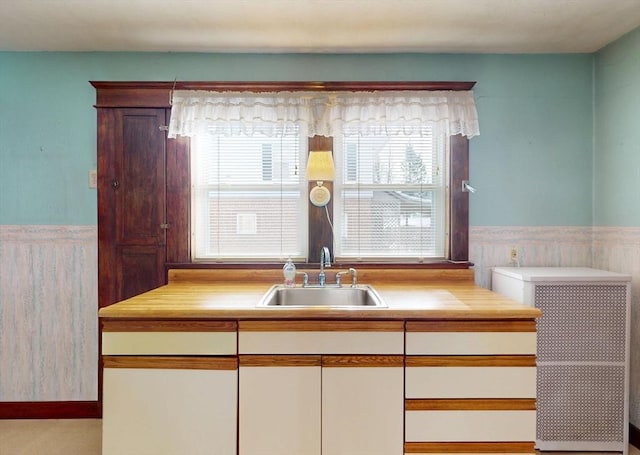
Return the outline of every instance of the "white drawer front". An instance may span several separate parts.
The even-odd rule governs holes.
[[[405,423],[406,441],[413,442],[425,442],[448,441],[452,442],[467,441],[534,441],[536,436],[536,411],[530,410],[505,411],[501,410],[480,411],[476,410],[448,411],[437,410],[439,411],[407,411]]]
[[[536,398],[536,367],[486,367],[406,367],[406,388],[405,392],[407,398]]]
[[[237,353],[237,332],[102,332],[102,354],[107,355],[233,355]]]
[[[479,355],[536,354],[536,332],[407,332],[407,355]]]
[[[263,332],[239,331],[239,354],[377,354],[381,355],[390,354],[404,354],[404,332],[398,332],[294,332]]]

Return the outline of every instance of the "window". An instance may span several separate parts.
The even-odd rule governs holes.
[[[335,187],[335,256],[344,259],[405,259],[409,260],[444,259],[446,255],[447,208],[446,187],[447,177],[445,161],[447,140],[441,130],[435,126],[426,125],[419,130],[406,135],[399,129],[378,129],[385,132],[363,137],[343,136],[334,141],[337,173]]]
[[[333,255],[344,261],[388,261],[409,262],[437,260],[467,261],[468,255],[468,195],[461,190],[461,182],[468,177],[468,138],[480,134],[471,83],[268,83],[250,84],[184,83],[182,87],[171,92],[171,116],[169,138],[184,136],[191,138],[193,172],[190,232],[193,236],[188,246],[176,240],[177,253],[188,251],[193,261],[278,260],[288,257],[318,262],[314,251],[321,245],[334,246]],[[309,204],[304,173],[308,144],[330,146],[334,153],[338,174],[333,185],[333,210],[329,207],[334,227]]]
[[[296,127],[276,137],[269,137],[256,132],[250,136],[240,132],[230,137],[212,132],[195,136],[191,139],[192,149],[192,226],[194,239],[192,254],[193,260],[258,260],[306,257],[306,182],[301,174],[301,161],[306,155],[306,137],[301,136]]]

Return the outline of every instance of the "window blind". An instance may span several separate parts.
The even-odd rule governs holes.
[[[219,260],[232,259],[281,260],[288,257],[303,259],[306,255],[306,229],[298,229],[306,224],[306,182],[301,175],[305,163],[300,161],[306,156],[306,138],[302,139],[297,128],[291,128],[277,136],[267,136],[255,133],[250,136],[242,133],[231,136],[211,132],[192,137],[192,210],[193,242],[192,255],[194,260]]]
[[[447,217],[446,192],[446,135],[435,125],[426,125],[405,135],[401,129],[382,128],[374,135],[364,136],[341,136],[336,144],[335,221],[335,253],[337,258],[354,259],[366,258],[393,259],[404,258],[417,260],[430,259],[441,259],[446,256],[445,237]]]

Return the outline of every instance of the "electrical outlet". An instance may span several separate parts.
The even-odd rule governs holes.
[[[90,170],[89,173],[88,180],[89,188],[97,188],[97,170]]]
[[[510,262],[513,263],[517,263],[518,261],[518,251],[517,247],[513,246],[510,250]]]

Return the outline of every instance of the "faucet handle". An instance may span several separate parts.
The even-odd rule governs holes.
[[[299,271],[295,273],[298,274],[302,274],[303,276],[303,280],[302,287],[307,287],[308,285],[309,278],[307,273],[302,271]]]
[[[350,274],[352,279],[352,282],[351,287],[356,287],[357,285],[357,272],[354,268],[350,268],[346,271],[341,271],[336,273],[336,285],[339,287],[343,286],[342,285],[342,276],[345,274]]]
[[[358,281],[358,274],[356,269],[354,268],[349,268],[349,273],[351,274],[352,280],[352,287],[357,287]]]

